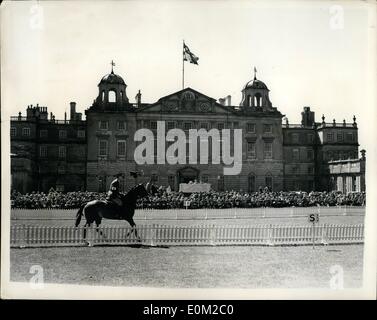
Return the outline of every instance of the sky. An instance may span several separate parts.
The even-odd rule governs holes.
[[[2,120],[21,111],[24,116],[27,105],[38,103],[54,113],[57,119],[64,119],[64,112],[69,113],[69,102],[76,101],[78,112],[84,112],[97,96],[99,80],[111,70],[110,60],[115,60],[114,72],[122,76],[126,83],[128,97],[132,103],[139,88],[142,94],[142,102],[155,102],[161,97],[182,89],[182,45],[183,39],[192,52],[199,57],[199,66],[185,63],[185,85],[216,99],[231,95],[233,105],[240,105],[242,87],[253,77],[253,68],[257,68],[257,78],[265,82],[270,90],[270,99],[274,107],[288,117],[290,123],[300,123],[303,106],[309,106],[316,112],[316,122],[324,114],[327,122],[351,121],[354,114],[358,120],[360,148],[367,148],[370,143],[371,118],[375,120],[376,82],[375,5],[367,1],[314,1],[289,2],[285,1],[130,1],[46,1],[4,2],[1,8],[1,56]]]

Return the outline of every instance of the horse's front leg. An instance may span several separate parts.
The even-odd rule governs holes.
[[[141,240],[139,236],[138,235],[138,234],[135,222],[134,223],[133,219],[130,220],[125,220],[128,221],[131,226],[131,231],[129,232],[128,233],[126,237],[127,237],[134,232],[136,237],[139,243],[140,241],[141,243]]]

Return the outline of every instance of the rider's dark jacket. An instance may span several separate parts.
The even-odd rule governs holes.
[[[120,192],[120,183],[117,177],[116,179],[111,182],[110,187],[108,194],[108,199],[111,200],[115,198],[119,198]]]

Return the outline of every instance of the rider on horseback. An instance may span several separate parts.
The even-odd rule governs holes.
[[[120,192],[121,180],[123,178],[123,174],[121,173],[119,173],[113,176],[116,178],[111,182],[110,186],[110,190],[108,192],[107,200],[115,204],[120,207],[121,205],[122,207],[122,201],[120,196]]]

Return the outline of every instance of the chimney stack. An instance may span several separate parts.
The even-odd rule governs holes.
[[[76,102],[70,102],[70,120],[75,120],[76,112]]]
[[[227,99],[227,106],[231,106],[231,95],[229,95],[225,98]]]
[[[225,105],[225,98],[219,98],[219,102],[221,105]]]

